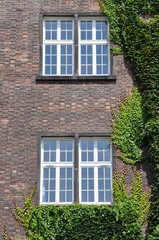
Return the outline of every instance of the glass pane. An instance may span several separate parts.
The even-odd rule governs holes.
[[[55,170],[57,169],[53,168],[50,168],[50,178],[55,178]]]
[[[87,30],[92,30],[92,21],[87,21]]]
[[[67,168],[67,178],[72,178],[72,168]]]
[[[48,202],[48,190],[46,193],[46,190],[43,194],[43,202]]]
[[[97,66],[97,74],[102,74],[102,67],[101,66]]]
[[[57,40],[57,31],[52,31],[52,40]]]
[[[87,178],[87,168],[82,168],[82,178]]]
[[[83,45],[81,47],[81,54],[86,54],[86,47],[87,46]]]
[[[110,178],[110,168],[105,168],[105,178]]]
[[[67,28],[68,30],[72,30],[72,21],[68,21],[67,24]]]
[[[51,150],[56,150],[56,141],[51,141],[50,146]]]
[[[44,162],[49,162],[49,152],[44,152]]]
[[[61,54],[66,54],[66,45],[61,45]]]
[[[48,180],[44,180],[43,183],[43,189],[44,191],[48,190]]]
[[[65,191],[60,191],[60,202],[65,202]]]
[[[51,32],[50,31],[46,31],[45,38],[46,40],[50,40],[51,38]]]
[[[96,39],[99,40],[101,39],[101,31],[96,31]]]
[[[87,202],[87,191],[82,191],[82,202]]]
[[[72,189],[72,180],[67,180],[67,189],[70,189],[68,190]]]
[[[94,152],[88,152],[88,160],[89,162],[93,162],[94,160]]]
[[[66,31],[61,31],[61,40],[66,40]]]
[[[81,149],[83,150],[87,150],[87,141],[86,140],[82,140],[81,143]]]
[[[99,202],[104,202],[104,191],[99,191],[98,195],[99,199],[98,198]]]
[[[91,54],[92,56],[92,46],[91,45],[87,45],[87,54]]]
[[[107,151],[105,153],[105,161],[110,161],[110,153],[111,152]]]
[[[98,56],[98,54],[96,58],[97,64],[101,64],[101,56]]]
[[[72,31],[68,31],[67,34],[67,40],[72,40]]]
[[[61,21],[61,28],[62,30],[66,29],[66,21]]]
[[[44,141],[44,150],[49,150],[49,141]]]
[[[46,56],[45,59],[45,64],[50,64],[50,56]]]
[[[49,178],[49,168],[44,168],[44,178]]]
[[[65,178],[65,168],[60,168],[60,178]]]
[[[67,66],[67,74],[72,74],[72,66]]]
[[[85,30],[86,28],[86,21],[81,21],[81,25],[80,23],[81,27],[81,30]]]
[[[72,56],[72,45],[67,45],[67,54],[71,54]]]
[[[57,53],[57,46],[53,45],[52,48],[52,54],[56,55]]]
[[[67,56],[67,64],[72,64],[72,56]]]
[[[82,180],[82,189],[85,190],[87,189],[87,180]]]
[[[98,189],[103,190],[104,190],[104,180],[98,180]]]
[[[111,185],[110,180],[105,180],[105,189],[109,190],[108,189],[110,190],[111,189]]]
[[[87,31],[87,40],[92,40],[92,32],[91,31]]]
[[[86,56],[81,56],[81,64],[86,64]]]
[[[108,74],[108,65],[104,65],[103,68],[103,74]]]
[[[60,180],[60,190],[65,190],[65,180]]]
[[[66,161],[65,156],[65,152],[60,152],[60,162],[65,162]]]
[[[45,54],[50,54],[50,51],[51,49],[49,45],[46,45],[45,48]]]
[[[103,150],[103,141],[102,140],[98,140],[97,143],[97,147],[99,150]]]
[[[111,202],[111,191],[107,191],[105,192],[106,196],[106,202]]]
[[[93,150],[94,148],[94,141],[92,140],[88,140],[88,150]]]
[[[90,178],[94,178],[94,168],[88,168],[88,177]]]
[[[96,21],[96,28],[97,30],[101,29],[101,21]]]
[[[72,202],[72,191],[67,191],[67,202]]]
[[[92,190],[94,189],[94,180],[89,180],[89,189]]]
[[[85,161],[87,161],[87,152],[82,152],[82,159],[83,163]]]
[[[92,56],[87,56],[87,64],[92,64]]]
[[[102,30],[106,31],[107,29],[107,23],[104,21],[102,21]]]
[[[81,31],[81,40],[86,40],[86,32],[85,31]]]
[[[55,202],[55,193],[56,192],[52,191],[50,193],[50,202]]]
[[[55,190],[55,180],[50,180],[50,190]]]
[[[57,28],[57,21],[52,21],[52,29],[56,30]]]
[[[51,67],[47,66],[45,68],[45,74],[50,74],[50,68]]]
[[[104,173],[103,175],[104,171],[103,173],[104,168],[98,168],[98,178],[103,178],[104,177]]]
[[[50,30],[51,28],[51,21],[45,21],[45,28],[46,30]]]
[[[97,45],[96,48],[96,54],[101,54],[101,45]]]
[[[98,152],[98,161],[103,161],[103,152]]]
[[[56,152],[51,152],[51,162],[56,162]]]
[[[67,162],[72,162],[72,152],[67,152]]]
[[[66,64],[66,56],[65,55],[61,55],[61,64]]]
[[[60,150],[65,150],[66,149],[65,145],[66,147],[66,141],[60,141]]]
[[[67,150],[72,150],[73,149],[72,142],[73,141],[67,141]]]
[[[89,202],[94,202],[94,191],[89,191]]]

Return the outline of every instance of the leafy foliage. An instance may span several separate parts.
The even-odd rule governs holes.
[[[147,113],[148,119],[146,130],[147,138],[150,149],[151,159],[155,163],[156,182],[153,188],[152,197],[153,202],[152,207],[151,224],[150,229],[152,234],[159,224],[159,130],[159,80],[159,17],[159,1],[157,0],[108,0],[103,0],[101,3],[101,9],[106,15],[110,23],[110,38],[123,52],[125,57],[131,65],[135,80],[143,90],[143,100],[146,113]]]
[[[114,122],[112,126],[114,133],[112,137],[113,144],[118,148],[121,149],[121,153],[117,155],[123,160],[123,161],[131,164],[135,164],[137,162],[142,160],[142,152],[141,148],[143,144],[144,134],[145,116],[143,112],[142,99],[142,98],[137,88],[134,88],[131,94],[130,94],[125,98],[120,101],[119,108],[120,112],[119,116],[113,112],[112,112],[114,120]]]
[[[132,187],[131,195],[129,197],[124,184],[126,171],[124,170],[119,182],[117,179],[117,173],[114,173],[113,193],[114,197],[114,203],[111,207],[107,205],[96,206],[82,205],[77,204],[73,205],[59,206],[52,205],[44,206],[34,206],[32,202],[36,189],[36,185],[28,198],[24,197],[24,205],[21,209],[16,205],[13,214],[16,220],[22,225],[25,230],[29,240],[80,240],[78,239],[87,240],[122,240],[137,239],[139,240],[144,239],[141,230],[141,225],[146,221],[149,210],[149,194],[143,193],[142,188],[142,181],[140,172],[136,172]],[[3,240],[7,240],[7,234],[5,239]]]
[[[141,227],[147,220],[149,215],[150,205],[150,193],[144,192],[143,193],[142,186],[142,179],[141,172],[136,170],[135,174],[130,195],[127,193],[124,182],[125,182],[126,170],[124,169],[123,173],[121,176],[119,181],[118,181],[116,172],[114,172],[113,181],[113,194],[114,204],[118,211],[120,216],[129,223],[136,221]]]

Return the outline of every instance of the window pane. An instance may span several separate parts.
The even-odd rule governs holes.
[[[72,162],[72,152],[67,152],[67,162]]]
[[[48,190],[48,180],[44,180],[43,185],[43,189],[44,191]]]
[[[65,190],[65,180],[60,180],[60,190]]]
[[[46,193],[46,190],[43,194],[43,202],[48,202],[48,190]]]
[[[107,191],[105,192],[106,198],[106,202],[111,202],[111,191]]]
[[[50,168],[50,178],[55,178],[56,169],[54,168]]]
[[[89,178],[94,178],[94,168],[88,168],[88,174]]]
[[[50,183],[50,190],[55,190],[55,180],[51,180]]]
[[[56,192],[52,191],[50,193],[50,202],[55,202],[55,193]]]
[[[82,189],[85,190],[87,189],[87,180],[82,180]]]
[[[49,162],[49,152],[44,152],[44,162]]]
[[[89,202],[94,202],[94,191],[89,191]]]
[[[67,178],[71,178],[72,180],[72,168],[67,168]]]
[[[72,191],[67,191],[67,202],[72,202]]]
[[[104,202],[104,191],[99,191],[98,195],[99,199],[99,202]]]
[[[67,150],[72,150],[73,148],[73,146],[72,141],[67,141]]]
[[[87,202],[87,191],[82,191],[82,202]]]
[[[94,152],[88,152],[88,162],[93,162],[94,160]]]
[[[51,152],[51,160],[50,158],[51,162],[56,162],[56,152]]]
[[[87,178],[87,168],[82,168],[82,178]]]
[[[83,163],[85,161],[87,161],[87,152],[82,152],[82,159]]]
[[[65,178],[65,168],[60,168],[60,178]]]
[[[60,191],[60,202],[65,202],[65,191]]]

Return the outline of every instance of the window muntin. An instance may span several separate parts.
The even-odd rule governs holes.
[[[73,59],[74,45],[74,23],[72,19],[64,20],[63,19],[57,20],[46,19],[44,20],[43,29],[44,29],[43,34],[43,48],[44,52],[43,57],[43,74],[46,75],[73,75],[74,69]]]
[[[79,75],[109,75],[110,73],[109,47],[108,34],[108,25],[107,21],[103,20],[85,20],[81,19],[79,23]]]
[[[89,203],[93,204],[104,203],[111,204],[112,200],[112,164],[111,147],[109,139],[81,139],[79,143],[79,199],[80,203]]]
[[[47,139],[43,139],[41,149],[42,149],[41,154],[41,161],[42,159],[41,166],[41,198],[40,202],[45,204],[50,203],[74,203],[74,141],[71,139],[53,139],[49,140]]]

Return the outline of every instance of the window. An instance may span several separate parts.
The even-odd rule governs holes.
[[[107,22],[104,20],[82,20],[80,21],[79,42],[79,63],[80,75],[108,75],[109,73],[109,65],[108,63],[109,59],[108,30]]]
[[[44,32],[43,39],[44,47],[43,45],[44,53],[44,60],[43,58],[44,63],[43,65],[44,67],[43,72],[44,70],[44,75],[72,75],[73,73],[73,61],[74,41],[73,20],[70,19],[66,20],[49,20],[49,19],[44,21]]]
[[[110,143],[109,139],[101,138],[80,138],[78,142],[78,156],[76,153],[75,156],[79,159],[75,159],[74,155],[76,147],[75,146],[75,142],[73,138],[60,138],[62,139],[54,138],[43,138],[41,144],[41,170],[40,203],[46,204],[50,203],[59,204],[67,204],[74,203],[75,199],[74,197],[75,195],[79,196],[77,200],[81,203],[90,204],[105,204],[103,203],[111,204],[112,200],[112,152]],[[75,171],[78,171],[77,177],[75,180]],[[75,161],[78,162],[75,168]],[[77,189],[74,189],[76,185]]]
[[[43,23],[43,76],[72,76],[76,75],[83,76],[87,75],[88,76],[103,76],[110,75],[110,59],[109,52],[108,29],[108,24],[106,20],[101,18],[97,19],[78,18],[78,23],[75,27],[75,22],[73,18],[62,18],[58,19],[50,18],[44,18]],[[77,64],[75,60],[79,62]],[[76,68],[75,66],[79,66]]]

